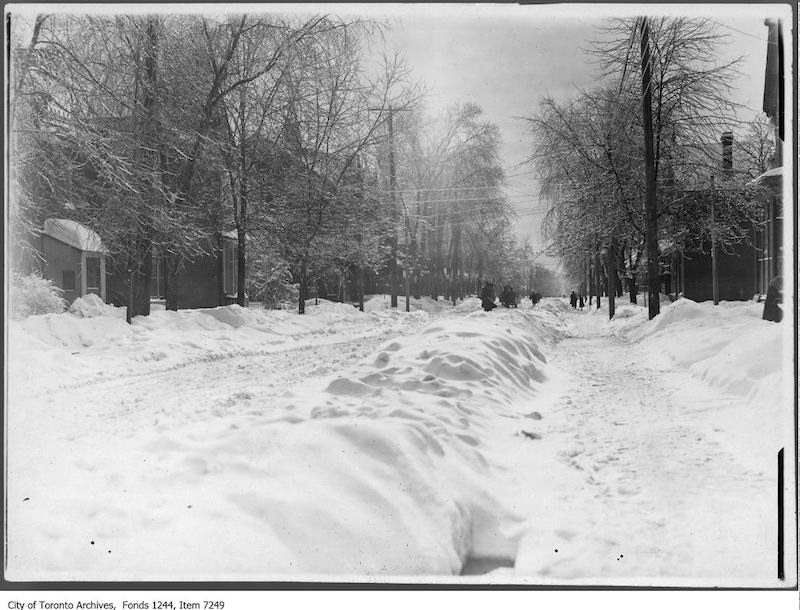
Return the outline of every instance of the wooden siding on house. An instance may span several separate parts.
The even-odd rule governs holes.
[[[225,293],[226,284],[225,280],[226,268],[223,257],[224,243],[236,241],[224,236],[204,239],[201,245],[206,254],[199,255],[189,261],[185,261],[177,275],[176,301],[179,309],[209,308],[236,303],[235,295],[230,296]],[[108,277],[109,293],[109,302],[119,306],[127,305],[126,279],[119,273],[109,273]],[[151,297],[156,298],[163,295],[153,294],[161,291],[154,285],[158,278],[151,275]],[[153,269],[157,275],[158,264],[155,256]],[[228,252],[235,252],[235,248],[228,247]],[[228,282],[226,287],[230,288],[232,284]],[[167,283],[168,278],[162,280]]]
[[[756,268],[753,247],[744,245],[735,247],[732,254],[718,253],[717,266],[718,272],[719,300],[732,301],[751,300],[755,294],[756,276]],[[698,302],[713,300],[712,281],[712,263],[710,254],[701,252],[695,253],[687,252],[684,260],[683,281],[684,279],[683,293],[685,297]]]
[[[41,249],[44,259],[42,267],[42,273],[44,278],[52,281],[55,285],[64,290],[64,298],[70,304],[81,295],[82,276],[81,269],[81,251],[47,235],[41,235]],[[68,289],[64,283],[70,273],[74,281],[72,289]]]

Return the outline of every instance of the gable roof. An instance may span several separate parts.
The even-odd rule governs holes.
[[[91,252],[105,252],[102,242],[98,234],[79,223],[75,221],[66,219],[47,219],[44,224],[43,234],[47,235],[82,251]]]

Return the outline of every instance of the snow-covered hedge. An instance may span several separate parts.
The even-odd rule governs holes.
[[[34,315],[63,312],[67,304],[63,297],[63,291],[50,281],[37,274],[24,275],[12,272],[9,300],[10,316],[15,319],[22,319]]]

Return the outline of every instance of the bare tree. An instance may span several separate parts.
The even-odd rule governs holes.
[[[545,230],[554,243],[554,250],[574,277],[586,275],[586,268],[599,267],[595,253],[607,245],[611,262],[629,278],[632,300],[635,273],[643,254],[645,236],[645,172],[641,150],[644,126],[640,112],[642,65],[635,60],[642,33],[635,19],[609,20],[598,32],[599,41],[591,48],[603,86],[593,91],[583,91],[565,105],[546,98],[537,114],[528,117],[536,145],[531,161],[540,174],[543,195],[552,203]],[[693,194],[708,188],[710,174],[720,170],[718,137],[738,124],[735,106],[729,94],[729,85],[738,61],[719,63],[717,49],[726,40],[709,20],[663,18],[649,21],[651,74],[644,81],[652,96],[652,122],[656,217],[661,228],[654,240],[679,233],[682,245],[703,234],[705,208]],[[743,233],[739,222],[742,210],[747,214],[748,204],[740,197],[726,197],[718,203],[729,207],[726,224],[731,241]],[[689,223],[694,216],[702,217],[700,222]]]
[[[338,26],[293,46],[291,59],[281,79],[286,103],[283,113],[282,168],[275,186],[268,224],[274,237],[280,242],[284,257],[291,263],[300,288],[298,310],[304,314],[310,279],[335,267],[332,246],[338,243],[336,235],[358,224],[357,218],[374,218],[375,214],[364,215],[365,209],[375,204],[375,198],[363,196],[363,159],[375,145],[386,138],[382,127],[391,103],[403,105],[413,103],[414,95],[405,84],[406,70],[399,61],[389,62],[378,76],[370,76],[362,64],[362,46],[374,29],[372,23],[342,23]]]

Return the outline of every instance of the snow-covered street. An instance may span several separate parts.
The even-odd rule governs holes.
[[[645,309],[624,303],[611,323],[603,310],[574,311],[560,298],[486,314],[472,298],[456,307],[424,300],[413,313],[389,311],[377,297],[364,314],[347,305],[322,302],[303,317],[285,312],[252,312],[234,306],[205,311],[157,312],[129,327],[114,307],[35,317],[11,324],[7,419],[8,577],[13,580],[408,580],[584,584],[781,586],[776,574],[776,449],[792,450],[791,370],[780,326],[761,321],[757,303],[724,303],[719,307],[682,300],[665,307],[660,318],[648,323]],[[795,580],[791,557],[786,558],[787,583]]]

